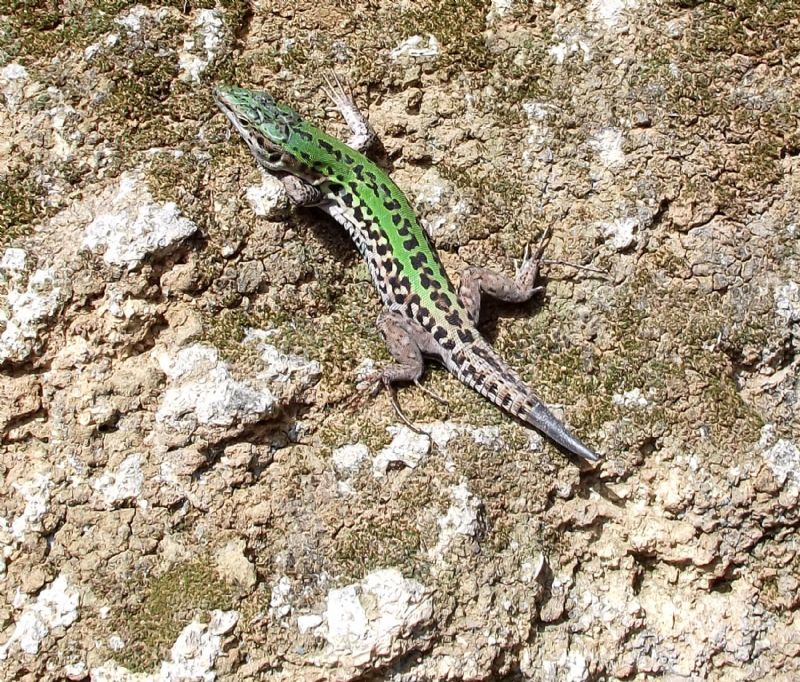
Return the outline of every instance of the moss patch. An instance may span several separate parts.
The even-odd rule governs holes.
[[[119,635],[127,646],[114,657],[120,664],[134,671],[150,671],[162,660],[169,658],[169,650],[184,627],[194,619],[209,620],[208,611],[215,609],[230,609],[234,604],[235,589],[220,579],[210,566],[209,561],[197,561],[174,566],[162,575],[144,580],[137,589],[128,589],[134,603],[129,602],[121,611],[113,610],[109,624],[110,631]]]
[[[12,240],[29,233],[34,223],[47,213],[43,203],[46,192],[42,187],[31,179],[25,172],[19,171],[0,178],[0,246],[4,246]]]
[[[664,20],[679,19],[686,24],[679,50],[665,34],[646,33],[648,59],[634,66],[631,77],[640,97],[667,114],[660,123],[671,138],[697,144],[701,138],[713,142],[704,155],[706,170],[696,173],[683,191],[687,199],[716,206],[730,216],[741,215],[760,202],[782,175],[781,160],[787,153],[795,153],[800,145],[800,136],[795,113],[800,105],[796,90],[787,79],[785,88],[775,86],[775,77],[766,88],[754,69],[754,60],[777,68],[800,53],[800,3],[793,1],[718,0],[704,3],[680,1],[665,4],[661,11]]]
[[[435,492],[436,488],[422,466],[415,471],[416,475],[407,479],[402,486],[393,490],[390,504],[374,504],[364,509],[363,499],[381,499],[383,483],[366,476],[359,486],[360,492],[358,499],[351,503],[345,501],[340,518],[348,519],[348,525],[337,532],[333,540],[334,573],[342,584],[360,579],[370,571],[391,566],[399,569],[405,576],[425,580],[430,572],[427,551],[436,541],[436,527],[426,527],[425,518],[426,510],[435,509],[443,512],[449,504],[448,500]]]
[[[498,349],[537,387],[545,401],[578,406],[568,420],[576,431],[586,433],[599,429],[606,421],[623,418],[634,423],[641,433],[658,436],[667,428],[688,442],[696,441],[702,425],[709,425],[712,440],[721,446],[746,448],[757,439],[763,420],[753,406],[743,401],[734,381],[731,357],[749,338],[762,338],[767,331],[759,326],[760,320],[736,320],[737,313],[722,295],[686,295],[674,282],[666,288],[644,274],[621,288],[609,310],[607,322],[613,350],[598,356],[591,348],[572,344],[569,335],[558,332],[570,324],[558,311],[548,307],[532,319],[517,321],[513,326],[520,329],[499,334]],[[650,408],[638,409],[613,404],[612,396],[638,388],[651,402]]]

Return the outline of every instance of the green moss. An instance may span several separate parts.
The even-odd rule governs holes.
[[[100,118],[98,122],[104,135],[111,139],[116,139],[119,146],[125,154],[154,147],[174,147],[180,144],[182,137],[176,128],[164,124],[167,116],[166,102],[170,94],[173,81],[178,74],[177,61],[156,56],[154,52],[144,52],[135,58],[129,71],[122,63],[128,59],[124,54],[104,55],[98,62],[114,83],[109,96],[99,107]]]
[[[41,186],[28,177],[24,171],[17,171],[0,178],[0,246],[7,244],[12,240],[29,233],[33,224],[47,212],[43,202],[46,192]]]
[[[720,56],[747,55],[762,60],[781,59],[792,59],[800,54],[800,37],[796,29],[800,16],[800,5],[794,0],[717,0],[713,2],[691,3],[694,15],[690,33],[695,47],[714,55],[718,60]],[[683,2],[677,2],[680,10],[687,5]]]
[[[454,186],[459,197],[465,199],[470,205],[476,207],[476,211],[464,217],[459,225],[458,236],[459,241],[484,240],[494,234],[511,229],[515,230],[514,243],[523,243],[528,235],[519,231],[519,217],[531,203],[529,193],[522,179],[512,174],[513,170],[507,168],[505,174],[498,174],[495,167],[487,164],[476,168],[461,169],[444,159],[437,167],[442,177]],[[439,246],[448,246],[445,242]]]
[[[366,1],[342,0],[333,3],[340,16],[358,15],[357,22],[322,23],[327,14],[320,13],[318,24],[308,23],[314,18],[303,13],[282,17],[281,31],[268,36],[264,53],[252,57],[251,68],[266,69],[278,73],[285,69],[293,76],[285,81],[275,79],[270,84],[270,92],[290,102],[298,98],[292,95],[298,82],[305,83],[316,91],[314,101],[299,104],[299,109],[309,112],[317,108],[317,87],[321,73],[337,61],[346,61],[353,81],[362,85],[391,82],[400,78],[409,64],[389,59],[389,53],[405,39],[415,35],[433,34],[440,45],[441,53],[435,62],[437,71],[479,72],[490,69],[494,59],[485,42],[485,20],[490,4],[487,0],[423,0],[407,5]],[[274,9],[290,8],[293,3],[279,2]],[[386,30],[387,26],[403,27],[399,32]],[[423,69],[427,62],[419,62]]]
[[[486,0],[425,0],[410,5],[409,12],[402,18],[407,36],[431,34],[435,36],[442,50],[436,68],[456,68],[460,71],[481,71],[491,69],[494,64],[493,54],[487,49],[484,33],[486,27],[485,18],[492,4]]]
[[[421,467],[416,470],[416,476],[407,479],[403,487],[394,490],[390,505],[377,504],[365,509],[362,502],[356,502],[351,510],[343,510],[341,518],[348,518],[351,523],[337,532],[333,540],[333,555],[335,563],[331,570],[343,584],[360,579],[372,570],[388,567],[396,567],[407,577],[426,579],[430,568],[426,550],[436,542],[437,528],[428,528],[429,535],[423,530],[425,509],[446,509],[449,503],[445,497],[435,494],[433,484]],[[369,477],[359,487],[362,492],[361,499],[377,499],[381,494],[381,483]]]
[[[684,197],[710,203],[730,216],[745,214],[754,202],[759,202],[782,175],[781,159],[787,150],[796,149],[800,138],[793,116],[800,103],[792,89],[760,91],[758,80],[754,80],[751,93],[743,80],[747,75],[742,66],[742,54],[768,64],[784,63],[800,54],[800,33],[796,30],[800,17],[800,3],[793,1],[718,0],[714,2],[671,2],[660,7],[665,20],[679,17],[686,25],[679,50],[668,36],[646,33],[647,46],[643,51],[650,58],[635,65],[631,80],[643,100],[652,99],[659,109],[670,113],[660,123],[671,137],[693,141],[699,138],[719,140],[719,131],[725,131],[725,139],[705,150],[709,177],[695,177],[696,191],[687,186],[683,191]],[[717,173],[722,167],[730,172]]]
[[[217,4],[212,0],[195,0],[188,2],[181,0],[138,1],[134,0],[76,0],[66,3],[55,0],[0,0],[0,15],[8,18],[4,31],[0,35],[0,54],[6,62],[15,59],[35,59],[48,60],[63,50],[81,50],[107,33],[120,28],[115,19],[136,5],[143,5],[154,8],[171,7],[185,14],[201,8],[212,9]],[[221,4],[229,16],[238,17],[241,13],[242,0],[223,0]]]
[[[0,53],[6,62],[15,59],[50,59],[60,51],[68,48],[77,50],[84,48],[101,35],[111,29],[115,16],[124,9],[138,4],[132,0],[113,0],[109,1],[61,3],[54,0],[0,0],[0,14],[8,17],[6,28],[0,35]]]
[[[373,526],[369,525],[343,529],[336,537],[334,544],[334,558],[337,563],[337,573],[342,581],[347,582],[359,579],[373,570],[390,566],[397,568],[407,575],[419,575],[419,557],[422,550],[419,531],[409,521],[414,517],[404,513],[387,519],[382,519]]]
[[[213,215],[211,209],[211,187],[207,180],[208,164],[197,159],[191,152],[177,156],[169,151],[152,156],[147,168],[147,185],[156,200],[165,202],[170,201],[175,203],[183,214],[199,226],[204,234],[208,234],[212,229]],[[215,269],[208,268],[213,273]]]
[[[212,568],[209,560],[197,560],[190,563],[176,565],[160,576],[144,579],[137,588],[128,591],[136,600],[136,604],[128,604],[122,610],[112,609],[109,625],[110,633],[117,633],[127,645],[115,657],[120,664],[134,671],[152,671],[159,661],[169,658],[169,650],[184,627],[194,619],[209,620],[208,611],[215,609],[230,609],[234,604],[235,589],[219,578]]]
[[[743,400],[732,377],[731,357],[741,353],[742,344],[764,338],[767,332],[759,318],[737,319],[740,314],[722,295],[687,296],[678,288],[665,288],[646,275],[631,280],[618,294],[607,315],[607,333],[611,334],[613,350],[597,356],[590,346],[571,345],[568,335],[553,330],[569,328],[570,319],[559,319],[558,311],[548,306],[533,318],[516,321],[518,329],[501,333],[496,344],[511,365],[517,367],[546,401],[573,405],[568,421],[580,434],[597,430],[607,421],[624,417],[643,433],[660,433],[666,427],[690,442],[696,439],[699,427],[705,424],[712,426],[712,439],[721,444],[748,447],[758,436],[762,421],[755,408]],[[651,407],[634,410],[613,404],[612,396],[637,388],[648,393]]]

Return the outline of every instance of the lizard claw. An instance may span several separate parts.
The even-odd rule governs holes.
[[[326,84],[321,87],[326,95],[337,108],[341,110],[342,106],[352,105],[353,99],[352,95],[348,84],[347,88],[334,70],[322,74]]]
[[[417,380],[414,381],[415,386],[421,390],[425,394],[437,401],[443,405],[449,408],[449,402],[444,398],[431,389],[424,386]]]
[[[397,397],[397,392],[394,386],[381,371],[374,371],[369,374],[358,383],[364,386],[362,398],[365,394],[367,398],[375,398],[383,387],[387,390],[391,404],[397,415],[406,426],[415,432],[420,434],[424,433],[410,421],[403,411],[399,404]],[[444,400],[428,389],[421,387],[418,381],[414,381],[416,385],[423,389],[423,391],[447,404]],[[358,397],[359,396],[355,396],[348,402],[348,406]]]

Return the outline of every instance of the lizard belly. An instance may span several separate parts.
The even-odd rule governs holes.
[[[327,204],[319,206],[347,231],[362,257],[366,261],[371,277],[384,305],[393,311],[400,312],[404,306],[400,305],[398,295],[403,293],[391,286],[389,274],[386,267],[386,262],[392,259],[381,259],[376,250],[377,243],[374,234],[370,234],[369,225],[356,220],[350,208],[339,203],[337,197]]]

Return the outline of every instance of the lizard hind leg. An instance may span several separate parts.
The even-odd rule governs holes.
[[[544,250],[550,235],[550,227],[544,233],[535,251],[531,253],[529,247],[525,247],[522,263],[518,267],[516,275],[513,279],[489,269],[477,267],[467,267],[462,274],[458,294],[472,321],[477,324],[479,319],[482,294],[487,294],[499,300],[512,303],[521,303],[527,301],[535,294],[543,290],[543,287],[536,287],[535,283]]]
[[[397,400],[395,384],[399,382],[408,382],[420,386],[419,381],[424,371],[424,361],[421,349],[425,338],[418,338],[421,333],[408,323],[407,318],[396,312],[384,311],[378,316],[376,324],[386,343],[389,352],[395,362],[376,372],[371,381],[375,383],[375,390],[382,386],[387,389],[393,407],[399,418],[414,431],[420,432],[404,414]]]

